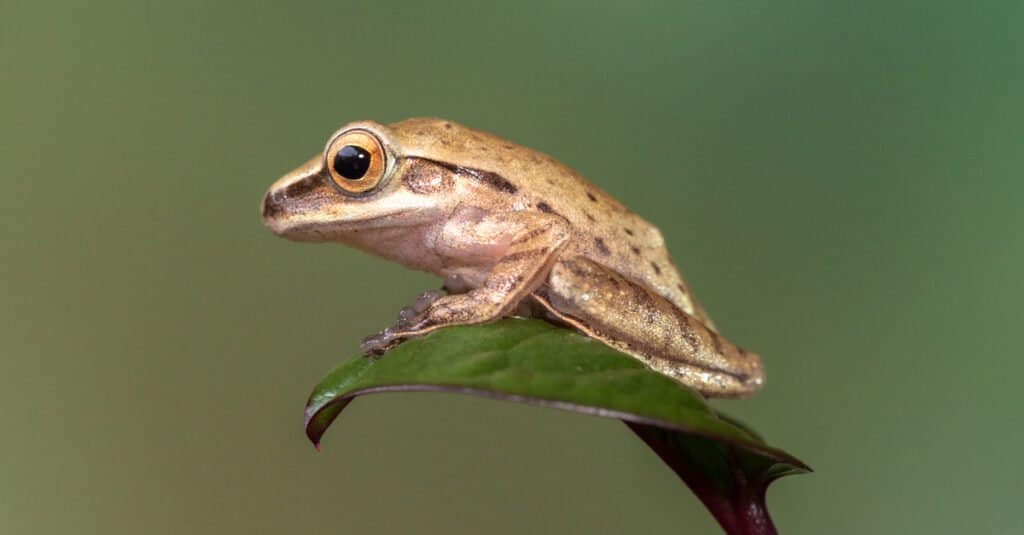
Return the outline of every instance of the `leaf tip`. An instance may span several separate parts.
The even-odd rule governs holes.
[[[307,438],[318,452],[321,451],[321,440],[323,433],[307,424],[305,428],[305,433]]]

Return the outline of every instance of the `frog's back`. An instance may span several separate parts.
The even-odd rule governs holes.
[[[447,120],[432,118],[416,118],[389,125],[403,144],[403,152],[409,156],[428,155],[454,165],[486,172],[495,192],[506,197],[502,203],[516,210],[528,210],[556,214],[570,221],[574,234],[566,253],[573,256],[583,256],[609,268],[659,294],[686,312],[695,315],[714,329],[712,322],[694,301],[687,285],[670,258],[659,230],[574,170],[546,154],[514,143],[489,133],[469,128]]]
[[[693,301],[689,288],[671,258],[658,228],[630,210],[616,199],[573,170],[552,159],[555,169],[551,169],[555,184],[551,191],[542,193],[535,209],[559,214],[569,220],[573,227],[575,235],[567,250],[568,255],[586,257],[638,283],[664,297],[686,312],[699,318],[713,328],[713,324]]]

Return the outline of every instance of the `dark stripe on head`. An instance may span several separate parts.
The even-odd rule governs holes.
[[[321,181],[321,175],[317,174],[313,174],[305,177],[292,183],[285,187],[284,192],[285,196],[291,198],[298,197],[308,193],[316,188]]]
[[[499,191],[509,194],[514,194],[518,191],[518,187],[499,174],[489,171],[469,167],[465,167],[450,163],[421,157],[410,157],[410,159],[417,159],[429,161],[447,169],[455,174],[468,177],[483,183]]]
[[[601,237],[595,237],[595,244],[600,253],[605,256],[608,256],[612,253]]]

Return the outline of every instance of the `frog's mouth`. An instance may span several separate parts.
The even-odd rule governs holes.
[[[321,219],[315,213],[306,218],[302,214],[278,219],[272,218],[264,218],[265,225],[278,236],[294,241],[313,242],[336,241],[348,241],[344,238],[353,234],[404,227],[418,226],[423,223],[407,217],[412,211],[402,211],[393,213],[362,218],[341,220]]]
[[[264,225],[276,235],[293,241],[312,242],[336,241],[347,242],[356,237],[381,230],[414,227],[435,222],[441,217],[439,209],[431,204],[427,198],[402,191],[380,199],[367,198],[356,201],[343,197],[328,186],[323,186],[293,197],[287,188],[272,188],[263,196],[262,215]]]

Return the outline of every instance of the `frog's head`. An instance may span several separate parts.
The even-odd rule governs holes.
[[[410,165],[399,141],[400,134],[382,125],[367,120],[345,125],[329,139],[322,153],[276,181],[265,194],[262,205],[262,216],[265,225],[277,235],[293,240],[318,242],[332,241],[372,246],[364,242],[380,231],[423,224],[435,220],[450,209],[447,197],[440,189],[422,188],[423,181],[441,184],[444,177],[423,176],[420,166]]]

